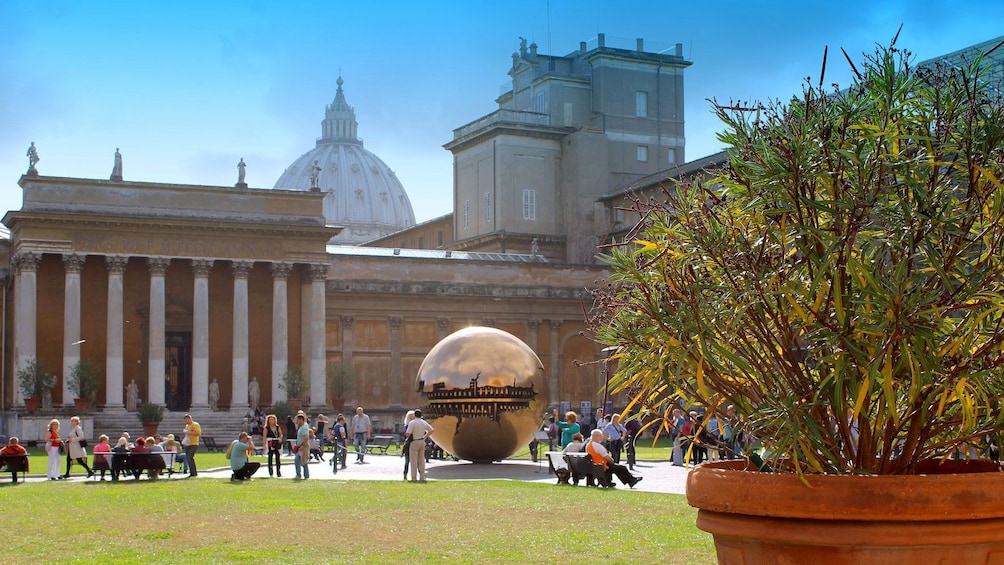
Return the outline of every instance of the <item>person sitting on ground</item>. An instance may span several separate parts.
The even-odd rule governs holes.
[[[572,440],[562,451],[563,453],[574,452],[583,452],[585,447],[584,442],[584,438],[581,433],[576,433],[572,435]]]
[[[109,441],[109,437],[104,434],[100,434],[98,443],[93,447],[93,461],[92,468],[95,473],[100,472],[100,476],[99,480],[104,481],[106,472],[111,473],[111,454],[112,450]]]
[[[9,456],[23,456],[27,454],[26,450],[19,443],[19,439],[16,437],[11,437],[9,440],[7,445],[0,449],[0,455]],[[17,482],[17,471],[11,469],[12,482]],[[26,475],[26,471],[21,474]]]
[[[237,480],[241,481],[250,479],[253,475],[262,465],[258,462],[249,461],[249,455],[255,448],[253,443],[247,432],[241,432],[238,439],[233,444],[230,451],[230,463],[233,474],[230,480]]]
[[[602,430],[595,429],[591,432],[590,440],[586,445],[585,451],[588,453],[594,463],[604,466],[607,486],[613,486],[612,479],[612,475],[616,474],[619,480],[624,484],[632,488],[643,479],[640,477],[634,477],[626,467],[613,461],[612,457],[603,445],[604,438],[604,434]]]

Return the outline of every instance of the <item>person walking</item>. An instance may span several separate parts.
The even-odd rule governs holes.
[[[277,416],[273,414],[269,414],[266,418],[264,432],[263,432],[268,461],[268,473],[271,478],[273,475],[273,457],[275,461],[275,476],[281,477],[281,450],[284,436],[282,428],[278,425]]]
[[[309,440],[311,431],[305,414],[301,413],[296,415],[296,423],[298,426],[296,436],[296,442],[293,449],[294,453],[294,467],[296,478],[309,479],[309,455],[310,449]]]
[[[197,477],[198,473],[195,459],[195,455],[200,443],[201,431],[201,426],[193,420],[191,414],[185,414],[184,418],[185,424],[184,432],[185,436],[182,441],[184,448],[185,456],[190,473],[189,477]]]
[[[406,433],[406,437],[402,451],[402,455],[404,458],[404,467],[403,476],[404,480],[408,480],[408,474],[410,458],[410,447],[412,440]],[[407,427],[411,421],[415,419],[415,410],[409,410],[406,414],[404,421],[405,430],[407,431]]]
[[[48,456],[47,478],[52,481],[64,478],[59,474],[59,470],[62,441],[59,434],[60,424],[56,418],[49,421],[45,444],[45,450]]]
[[[346,469],[347,453],[347,429],[345,417],[341,414],[338,414],[333,431],[334,440],[336,444],[336,455],[333,460],[332,465],[335,470],[338,466],[342,469]]]
[[[87,473],[87,478],[91,478],[94,474],[87,462],[87,452],[83,445],[84,435],[83,431],[80,425],[80,420],[78,416],[74,416],[70,418],[71,429],[66,438],[66,469],[63,478],[69,478],[72,465],[74,461],[83,466]]]
[[[426,465],[425,454],[426,440],[430,434],[434,431],[432,426],[423,419],[421,410],[415,409],[413,418],[406,428],[405,432],[406,440],[410,438],[409,455],[411,463],[411,482],[417,481],[426,482]]]
[[[368,442],[372,437],[372,426],[370,418],[364,411],[362,407],[357,407],[355,416],[353,416],[351,425],[353,432],[353,441],[357,457],[356,464],[363,464]]]

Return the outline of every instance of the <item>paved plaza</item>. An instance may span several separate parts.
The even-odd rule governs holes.
[[[537,463],[526,460],[507,460],[490,464],[476,464],[468,462],[432,460],[427,465],[427,477],[429,482],[441,480],[510,480],[556,484],[557,480],[554,474],[549,472],[546,458]],[[368,454],[363,464],[354,464],[354,454],[350,453],[346,469],[333,473],[330,463],[330,454],[325,454],[325,462],[312,461],[310,465],[311,480],[337,480],[341,481],[362,480],[403,481],[403,458],[397,454]],[[633,490],[639,491],[684,494],[688,469],[672,465],[667,461],[639,461],[632,473],[644,478]],[[266,482],[270,480],[293,480],[294,469],[291,457],[283,459],[283,478],[269,479],[265,457],[255,456],[252,461],[261,462],[263,466],[254,476],[253,482]],[[180,473],[174,473],[173,478],[164,480],[197,480],[206,478],[227,479],[232,475],[229,468],[200,469],[199,477],[190,479]],[[81,473],[69,479],[68,482],[95,481]],[[28,481],[44,481],[45,477],[34,474],[29,476]],[[614,479],[618,490],[631,490]],[[585,488],[583,480],[579,488]]]

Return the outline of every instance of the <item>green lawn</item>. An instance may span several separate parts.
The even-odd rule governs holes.
[[[511,481],[436,481],[425,484],[383,481],[305,481],[257,479],[248,483],[232,483],[227,480],[203,479],[153,482],[70,482],[0,483],[3,518],[1,563],[76,563],[360,563],[558,563],[578,561],[613,563],[715,563],[712,538],[694,527],[696,513],[680,495],[595,489],[577,489]],[[212,455],[199,465],[210,467]]]

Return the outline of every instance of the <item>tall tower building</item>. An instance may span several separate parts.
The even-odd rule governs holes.
[[[511,88],[496,100],[500,109],[454,130],[453,140],[443,146],[453,153],[455,167],[453,233],[453,249],[485,251],[531,250],[535,239],[540,252],[554,259],[574,263],[592,262],[598,235],[609,232],[608,219],[596,199],[624,184],[685,161],[683,72],[691,63],[683,58],[681,43],[664,52],[646,52],[642,38],[635,41],[634,50],[609,46],[601,33],[592,47],[583,41],[578,50],[563,56],[538,54],[538,47],[521,39],[519,51],[512,54]]]

